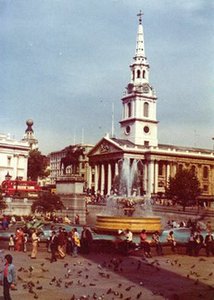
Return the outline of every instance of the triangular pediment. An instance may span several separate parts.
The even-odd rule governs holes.
[[[91,156],[97,155],[101,155],[119,152],[123,152],[123,150],[121,146],[114,141],[111,140],[104,137],[92,148],[88,154],[89,158]]]

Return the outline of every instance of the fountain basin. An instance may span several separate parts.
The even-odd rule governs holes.
[[[134,217],[120,216],[116,216],[98,215],[96,219],[96,224],[95,229],[97,232],[110,233],[118,233],[118,230],[123,230],[128,229],[134,233],[138,233],[142,231],[144,229],[149,233],[151,233],[157,231],[161,232],[162,231],[161,218],[157,216]]]

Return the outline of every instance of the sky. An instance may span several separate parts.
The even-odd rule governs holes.
[[[111,132],[112,120],[112,107],[114,107],[115,135],[120,138],[119,122],[122,114],[122,104],[121,99],[131,76],[130,65],[132,64],[135,51],[138,22],[137,14],[141,9],[144,13],[143,21],[146,56],[150,65],[150,83],[156,91],[157,98],[158,139],[159,143],[212,149],[214,144],[214,105],[213,101],[214,89],[213,81],[214,77],[214,0],[60,0],[0,0],[0,133],[10,134],[19,141],[23,138],[27,119],[33,119],[34,123],[33,127],[35,135],[39,142],[39,150],[44,154],[60,150],[71,144],[82,143],[96,144],[107,132]]]

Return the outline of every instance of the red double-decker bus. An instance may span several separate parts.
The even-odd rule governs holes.
[[[12,196],[23,197],[30,197],[34,198],[38,197],[39,191],[41,191],[41,187],[38,185],[36,181],[26,180],[28,181],[20,180],[4,180],[1,185],[2,192],[7,196],[14,197]]]

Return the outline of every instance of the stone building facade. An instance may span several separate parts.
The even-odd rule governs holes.
[[[11,179],[15,180],[13,179],[19,178],[25,180],[27,180],[27,173],[28,155],[30,148],[28,143],[23,141],[17,141],[13,139],[8,135],[2,134],[0,134],[0,184],[5,180],[5,176],[7,175],[11,176]]]
[[[60,179],[64,174],[63,175],[63,170],[61,165],[61,161],[66,155],[67,149],[69,146],[61,150],[52,152],[49,154],[50,162],[50,182],[52,185],[56,184],[56,181]],[[87,155],[89,151],[93,148],[93,145],[87,144],[77,144],[71,146],[79,146],[84,148],[84,155],[79,157],[79,164],[78,175],[79,175],[84,179],[85,183],[85,188],[88,188],[88,184],[91,180],[90,181],[89,166],[88,157]],[[72,173],[72,166],[68,166],[66,170],[66,173],[71,175]]]

